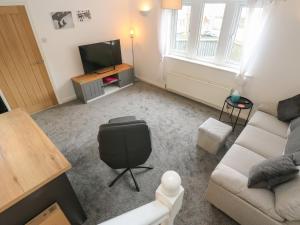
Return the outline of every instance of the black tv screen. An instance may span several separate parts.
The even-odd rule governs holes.
[[[111,67],[117,65],[122,64],[121,50],[120,45],[120,40],[114,40],[112,41],[102,42],[98,43],[80,46],[79,45],[79,49],[83,66],[84,71],[86,74],[96,72],[108,67]]]

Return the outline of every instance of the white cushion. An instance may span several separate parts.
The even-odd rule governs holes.
[[[255,152],[266,158],[273,158],[282,155],[284,151],[287,140],[283,138],[264,130],[265,129],[258,128],[254,126],[248,125],[242,132],[238,138],[235,143]]]
[[[275,188],[275,196],[276,202],[275,207],[278,214],[282,217],[290,221],[293,221],[300,220],[300,177],[299,173],[297,178],[286,183],[280,185]]]
[[[232,131],[232,127],[215,119],[211,118],[209,118],[199,127],[198,134],[198,146],[209,152],[213,154],[215,154],[218,150],[224,143],[227,137],[230,133]]]
[[[274,116],[275,117],[277,117],[277,112],[278,102],[274,103],[270,102],[263,102],[259,104],[258,109],[258,110]]]
[[[277,135],[284,138],[287,138],[288,134],[288,130],[289,124],[283,122],[278,120],[277,118],[269,114],[259,111],[257,111],[250,120],[249,122],[249,126],[250,125],[260,128]]]
[[[225,155],[221,161],[222,164],[229,166],[240,173],[248,177],[250,169],[255,165],[265,160],[266,158],[260,155],[253,152],[246,148],[236,144],[235,143]]]
[[[215,183],[246,201],[274,219],[278,221],[284,221],[284,219],[277,214],[275,210],[275,198],[274,193],[269,190],[265,189],[250,189],[247,187],[249,170],[250,170],[252,166],[266,159],[265,158],[241,146],[235,144],[226,154],[215,170],[212,172],[211,178]]]

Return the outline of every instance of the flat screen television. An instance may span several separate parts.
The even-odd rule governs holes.
[[[116,65],[122,64],[121,50],[120,45],[120,40],[111,40],[113,41],[109,41],[79,46],[79,48],[80,54],[85,74],[97,72],[100,72],[107,68],[113,68],[113,70]]]

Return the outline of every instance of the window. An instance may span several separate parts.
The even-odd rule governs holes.
[[[212,63],[221,66],[238,68],[240,63],[244,44],[247,30],[246,32],[249,14],[249,8],[246,7],[245,0],[234,1],[222,0],[183,0],[183,9],[172,12],[171,40],[169,52],[172,55],[177,55],[192,59]],[[255,16],[259,16],[262,12],[262,8],[257,8],[255,11]]]
[[[197,53],[198,56],[204,58],[211,60],[215,57],[221,31],[223,18],[226,4],[222,3],[207,3],[204,5],[204,9],[203,13],[201,26],[200,41]]]
[[[182,10],[180,10],[173,15],[175,18],[176,22],[174,32],[175,33],[174,38],[175,39],[173,43],[172,44],[173,50],[180,52],[182,52],[186,51],[188,47],[189,31],[190,24],[191,6],[189,5],[183,5]]]

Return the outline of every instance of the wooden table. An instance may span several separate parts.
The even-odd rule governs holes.
[[[68,218],[74,224],[79,224],[85,219],[85,215],[75,194],[65,174],[72,166],[57,148],[26,112],[19,109],[6,113],[0,115],[0,212],[0,224],[13,225],[18,225],[23,224],[55,202],[58,202]],[[72,215],[75,213],[81,215],[81,219],[74,219]],[[70,204],[75,204],[75,206],[70,207]]]

